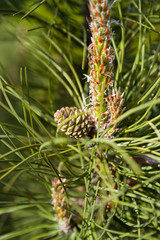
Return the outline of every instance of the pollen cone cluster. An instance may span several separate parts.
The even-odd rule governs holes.
[[[111,91],[109,88],[107,99],[106,97],[107,107],[108,117],[107,121],[102,127],[106,128],[111,126],[112,125],[113,125],[108,131],[105,135],[106,137],[110,137],[114,134],[119,131],[119,128],[117,128],[118,123],[114,124],[115,120],[122,114],[124,109],[123,106],[123,102],[124,102],[123,98],[123,94],[120,93],[120,89],[116,90],[112,89]]]
[[[61,185],[58,186],[58,184],[61,184],[60,180],[56,178],[52,182],[52,204],[56,213],[56,220],[57,220],[59,224],[60,230],[66,233],[70,231],[71,229],[71,225],[69,223],[69,215],[67,209],[67,204],[65,200],[65,194],[63,186]],[[65,183],[65,180],[62,181]]]
[[[89,47],[89,56],[88,54],[90,73],[88,78],[90,94],[91,108],[91,114],[95,124],[96,129],[98,129],[98,125],[100,125],[100,134],[111,125],[116,118],[122,113],[122,109],[123,101],[122,96],[120,93],[120,89],[113,90],[113,69],[114,51],[111,45],[112,35],[110,16],[110,8],[107,0],[90,0],[89,4],[91,21],[90,24],[90,28],[92,36],[91,39],[91,43]],[[114,126],[111,131],[104,136],[107,137],[113,134],[118,130]]]
[[[64,122],[64,123],[61,128],[61,131],[65,132],[65,134],[71,136],[69,137],[79,138],[83,137],[89,134],[90,131],[92,126],[91,125],[91,120],[90,122],[88,113],[85,113],[84,110],[76,108],[76,107],[64,107],[59,110],[58,109],[54,115],[55,121],[57,122],[58,126]]]

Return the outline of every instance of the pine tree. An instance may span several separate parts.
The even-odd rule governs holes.
[[[0,239],[33,240],[43,239],[66,240],[82,240],[137,239],[156,240],[160,239],[160,209],[159,158],[160,154],[159,141],[159,107],[160,101],[159,80],[159,28],[160,22],[158,17],[160,6],[159,0],[153,2],[137,0],[129,1],[90,0],[86,13],[84,7],[84,0],[55,1],[47,0],[36,2],[31,0],[29,5],[28,1],[11,1],[4,0],[0,5],[0,18],[1,34],[0,47],[1,53],[0,76],[0,144],[0,184],[1,188],[0,197]],[[89,25],[86,32],[83,25],[87,15]],[[87,51],[86,34],[91,32]]]

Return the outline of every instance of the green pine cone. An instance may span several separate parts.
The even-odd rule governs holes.
[[[58,109],[54,115],[55,121],[57,122],[58,126],[66,119],[66,120],[62,126],[61,129],[61,131],[65,132],[65,134],[75,138],[80,138],[88,135],[90,131],[92,126],[89,116],[89,114],[84,112],[84,110],[80,109],[79,109],[76,107],[62,107],[59,111]],[[67,121],[67,118],[71,118],[69,117],[73,117],[73,118]]]

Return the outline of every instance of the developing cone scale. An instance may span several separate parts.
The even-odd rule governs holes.
[[[65,134],[75,138],[80,138],[85,136],[88,135],[91,129],[91,120],[90,122],[88,113],[86,113],[81,109],[79,109],[75,107],[64,107],[59,110],[58,109],[54,115],[55,121],[57,122],[58,126],[64,121],[64,123],[61,128],[61,131],[65,132]],[[71,118],[72,119],[67,121],[67,118]],[[66,121],[63,120],[65,120],[66,118]]]

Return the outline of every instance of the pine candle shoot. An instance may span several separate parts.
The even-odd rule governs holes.
[[[105,129],[107,129],[122,113],[123,99],[119,88],[118,90],[113,88],[113,82],[114,84],[113,75],[113,69],[114,51],[111,45],[111,42],[113,35],[111,27],[110,12],[110,7],[107,0],[89,0],[90,18],[91,16],[90,28],[92,36],[91,39],[91,43],[88,48],[89,56],[88,54],[90,73],[88,77],[90,94],[91,108],[90,107],[92,117],[95,124],[96,131],[99,127],[99,134],[103,133]],[[105,135],[105,137],[109,137],[119,130],[114,125]]]

